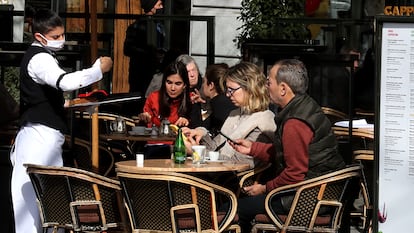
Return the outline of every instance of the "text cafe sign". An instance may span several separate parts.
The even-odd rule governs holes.
[[[400,16],[409,16],[414,15],[414,0],[385,0],[384,13],[385,15]]]

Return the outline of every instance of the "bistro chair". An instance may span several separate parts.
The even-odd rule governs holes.
[[[364,232],[367,232],[370,226],[369,225],[371,221],[373,212],[373,205],[371,201],[371,198],[373,194],[373,185],[374,181],[373,179],[372,172],[374,168],[374,131],[370,131],[361,129],[357,129],[354,134],[353,131],[353,137],[359,138],[362,143],[359,148],[355,148],[353,151],[353,157],[354,161],[364,166],[363,172],[362,174],[363,182],[361,182],[361,194],[363,202],[362,204],[362,208],[356,211],[351,212],[351,217],[358,217],[362,219],[361,225]]]
[[[141,174],[135,173],[117,168],[117,174],[121,183],[125,201],[133,232],[171,232],[175,233],[182,232],[214,232],[233,231],[240,232],[240,227],[234,221],[236,215],[237,205],[237,200],[235,194],[229,190],[220,186],[192,176],[187,174],[177,173],[161,173]],[[228,199],[228,206],[221,212],[217,206],[216,199],[220,195],[225,195]]]
[[[125,122],[125,133],[133,128],[132,127],[136,126],[137,120],[124,116],[111,113],[102,112],[98,112],[97,114],[99,122],[99,130],[100,134],[109,134],[114,133],[110,128],[111,123],[120,119]],[[101,140],[101,143],[104,142],[106,147],[115,155],[119,156],[123,159],[132,158],[135,153],[133,153],[133,143],[127,140],[123,141],[107,140]],[[77,132],[79,133],[81,138],[86,138],[90,137],[91,121],[92,115],[88,112],[75,111],[75,118],[78,119],[76,126],[78,128]],[[87,131],[84,130],[87,129]]]
[[[363,168],[361,174],[360,191],[361,189],[360,197],[362,204],[361,208],[357,208],[356,210],[350,212],[351,218],[360,218],[362,221],[361,226],[365,232],[369,226],[368,225],[372,217],[373,206],[372,205],[371,198],[373,194],[373,180],[372,173],[374,157],[374,132],[372,129],[358,128],[353,128],[351,132],[353,134],[349,139],[349,128],[343,127],[334,126],[333,129],[335,135],[337,136],[338,140],[350,140],[350,150],[352,154],[352,161],[360,164]]]
[[[324,113],[328,118],[331,121],[332,125],[336,122],[346,120],[349,118],[348,115],[338,110],[328,107],[321,107],[321,108]]]
[[[36,194],[42,225],[44,232],[48,232],[50,228],[56,230],[60,228],[76,232],[101,232],[105,231],[125,229],[124,214],[123,210],[121,190],[119,181],[112,179],[90,172],[76,168],[52,166],[44,166],[29,164],[25,164]]]
[[[267,163],[269,164],[263,164],[256,167],[252,169],[242,172],[240,172],[236,174],[239,181],[239,187],[237,191],[236,190],[236,195],[239,197],[244,194],[244,187],[250,186],[256,183],[260,182],[261,179],[265,172],[272,168],[272,163]]]
[[[128,126],[132,127],[136,126],[136,120],[133,119],[128,117],[111,113],[102,112],[98,112],[97,115],[98,115],[98,119],[105,121],[115,121],[119,118],[120,118],[126,122],[124,123]],[[92,117],[92,116],[89,112],[85,111],[84,112],[76,111],[75,114],[76,118],[87,119],[91,119]]]
[[[357,189],[362,167],[359,165],[355,165],[298,183],[277,188],[268,193],[265,202],[265,206],[267,214],[260,214],[255,217],[255,223],[252,229],[252,233],[268,231],[282,232],[282,233],[294,231],[307,232],[337,232],[341,226],[341,221],[344,211],[351,201],[354,193]],[[272,201],[287,195],[292,196],[293,200],[288,214],[276,214],[272,205]],[[325,213],[320,213],[324,210]]]
[[[361,118],[365,118],[368,122],[373,123],[375,119],[375,114],[373,110],[367,110],[359,108],[355,108],[357,109],[354,109],[355,113],[355,116]]]
[[[114,165],[115,159],[113,154],[108,148],[101,144],[99,146],[99,168],[96,172],[92,167],[92,149],[91,144],[89,141],[78,138],[74,138],[73,143],[70,136],[66,134],[65,140],[64,149],[66,165],[71,166],[93,172],[97,173],[104,176],[115,175],[110,173],[113,172],[114,174]]]

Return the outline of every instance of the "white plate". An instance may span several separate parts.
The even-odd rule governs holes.
[[[369,128],[373,129],[374,127],[374,125],[372,124],[368,124],[365,119],[361,119],[359,120],[353,120],[352,123],[353,128]],[[349,127],[349,121],[340,121],[333,124],[336,126],[345,127]]]

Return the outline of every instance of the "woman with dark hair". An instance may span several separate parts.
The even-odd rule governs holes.
[[[182,62],[173,62],[165,69],[160,90],[151,93],[146,100],[142,113],[137,116],[139,120],[146,123],[149,127],[155,124],[155,126],[160,126],[162,120],[166,118],[173,124],[180,126],[187,126],[190,122],[189,116],[191,109],[191,104],[189,92],[189,82],[186,67]]]
[[[152,92],[147,98],[142,112],[138,116],[139,121],[145,123],[149,128],[153,125],[160,127],[162,119],[168,119],[169,122],[178,126],[188,126],[190,123],[190,116],[192,104],[191,103],[189,91],[190,86],[186,66],[181,62],[173,62],[165,69],[160,90]],[[144,153],[147,158],[152,158],[156,155],[158,157],[165,157],[169,158],[170,154],[170,146],[173,142],[162,142],[163,145],[159,146],[160,142],[154,142],[148,141]]]
[[[217,135],[217,133],[221,128],[224,122],[228,116],[231,111],[237,108],[231,101],[228,97],[226,97],[224,92],[222,83],[225,75],[229,67],[226,63],[218,63],[207,66],[205,74],[203,78],[202,87],[201,89],[205,97],[209,100],[211,111],[210,113],[203,122],[203,126],[213,135]]]

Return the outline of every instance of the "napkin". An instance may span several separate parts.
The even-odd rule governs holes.
[[[368,124],[366,120],[367,119],[359,119],[357,120],[353,120],[352,123],[352,127],[355,128],[374,128],[374,125],[372,124]],[[345,127],[349,127],[349,121],[340,121],[333,124],[336,126]]]

